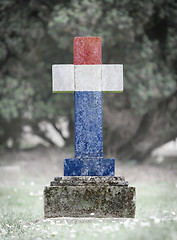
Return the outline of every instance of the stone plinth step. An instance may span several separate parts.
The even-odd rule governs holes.
[[[103,223],[122,223],[126,222],[129,223],[133,223],[139,221],[139,219],[129,218],[105,218],[87,217],[59,217],[57,218],[50,218],[38,219],[34,221],[31,222],[34,223],[47,223],[47,221],[50,225],[52,221],[53,222],[57,224],[57,225],[62,224],[67,224],[84,223],[98,223],[96,224]],[[144,220],[142,219],[141,219],[142,221]],[[92,213],[91,215],[93,215]]]
[[[51,182],[51,186],[46,186],[44,190],[44,213],[46,218],[59,217],[90,217],[101,218],[99,217],[108,218],[133,218],[135,215],[135,187],[128,187],[128,182],[122,177],[83,177],[59,177],[55,178],[55,180]]]
[[[72,176],[72,178],[68,176],[65,176],[61,177],[55,177],[53,182],[52,180],[51,184],[50,182],[50,186],[64,186],[69,184],[71,186],[79,186],[96,185],[100,185],[100,184],[105,186],[128,186],[128,182],[127,180],[126,182],[124,177],[112,176],[103,177],[101,176]]]

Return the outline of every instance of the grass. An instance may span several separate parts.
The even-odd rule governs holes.
[[[132,220],[118,220],[113,219],[108,222],[103,219],[97,219],[87,222],[88,221],[77,222],[70,220],[43,220],[43,191],[44,185],[42,181],[33,183],[27,180],[22,182],[18,188],[10,187],[0,187],[0,239],[17,239],[24,240],[33,239],[37,240],[42,239],[59,239],[64,240],[75,239],[79,240],[82,239],[86,240],[95,239],[104,239],[108,240],[115,239],[129,239],[144,240],[148,239],[163,240],[168,239],[173,240],[177,240],[177,187],[175,182],[164,182],[162,181],[153,183],[143,183],[136,186],[137,192],[137,203],[136,218]]]

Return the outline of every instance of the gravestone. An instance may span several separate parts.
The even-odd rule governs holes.
[[[74,64],[64,65],[53,65],[52,69],[53,87],[53,92],[74,92],[75,131],[75,157],[72,159],[64,159],[64,176],[60,177],[55,177],[50,186],[46,186],[44,190],[44,213],[45,217],[135,217],[135,188],[128,186],[128,182],[123,177],[115,176],[115,159],[107,159],[103,158],[103,138],[102,115],[102,92],[123,92],[123,66],[118,64],[102,64],[101,47],[101,38],[97,37],[76,37],[74,40]]]

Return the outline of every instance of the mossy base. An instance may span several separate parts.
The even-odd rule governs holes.
[[[87,217],[110,218],[133,218],[135,215],[135,187],[128,187],[128,182],[122,177],[60,177],[51,182],[51,186],[46,186],[44,190],[44,214],[46,218],[61,217]]]

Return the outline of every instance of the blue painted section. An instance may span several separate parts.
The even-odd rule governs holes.
[[[102,91],[77,91],[74,93],[75,101],[75,159],[64,159],[64,176],[114,176],[115,172],[115,159],[103,159],[103,137],[102,114]]]
[[[115,159],[65,159],[64,162],[64,176],[114,176],[115,174]]]
[[[75,94],[75,150],[75,158],[103,158],[103,138],[102,115],[102,92],[100,91],[76,91]]]

